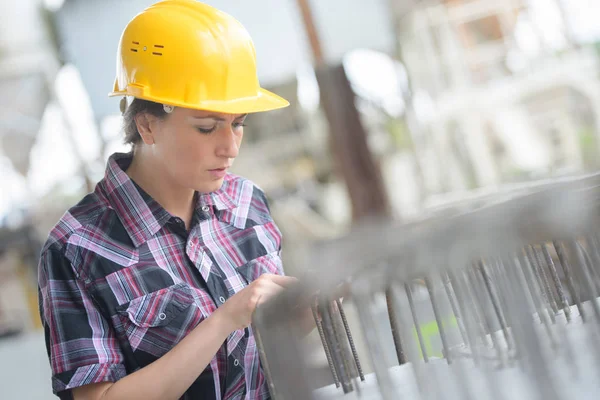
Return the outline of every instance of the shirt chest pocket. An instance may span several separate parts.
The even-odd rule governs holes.
[[[263,274],[274,274],[283,275],[282,261],[278,251],[274,251],[256,258],[237,268],[238,273],[241,274],[248,283],[253,281]]]
[[[195,303],[192,289],[185,284],[179,283],[134,299],[127,303],[117,308],[124,338],[129,344],[138,363],[143,367],[165,354],[187,335],[202,319],[202,313]]]

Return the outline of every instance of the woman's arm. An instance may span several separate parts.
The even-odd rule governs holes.
[[[158,399],[162,400],[179,399],[207,366],[229,334],[235,330],[245,328],[250,324],[252,314],[256,306],[279,293],[285,287],[295,282],[295,278],[268,274],[264,274],[245,288],[230,298],[210,316],[195,328],[169,352],[151,364],[121,379],[115,383],[100,383],[87,385],[73,390],[74,400],[133,400],[140,399],[147,400]]]
[[[83,386],[73,390],[73,399],[82,400],[142,399],[146,400],[157,399],[178,399],[188,389],[210,362],[229,334],[231,325],[221,311],[223,309],[219,309],[201,323],[186,337],[171,350],[153,363],[129,375],[115,383],[107,382]]]

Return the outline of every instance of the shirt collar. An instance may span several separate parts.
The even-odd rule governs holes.
[[[240,185],[236,183],[235,176],[231,174],[227,174],[220,189],[210,193],[198,193],[196,207],[199,210],[205,206],[213,207],[220,211],[225,210],[230,210],[238,207],[241,194]]]
[[[120,220],[135,246],[140,246],[156,234],[172,216],[169,212],[133,181],[129,177],[125,172],[132,160],[132,153],[114,153],[108,160],[104,178],[99,185]],[[218,210],[228,210],[238,207],[240,196],[235,196],[236,187],[231,176],[227,175],[221,188],[215,192],[198,194],[196,205],[196,209],[200,209],[205,206],[213,206]]]

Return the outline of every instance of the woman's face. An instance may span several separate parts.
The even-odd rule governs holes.
[[[168,114],[162,119],[152,118],[150,124],[153,143],[151,150],[155,160],[161,164],[168,177],[181,186],[205,193],[216,191],[221,187],[225,175],[237,156],[243,135],[243,124],[247,114],[240,115],[226,114],[175,107],[172,113]]]

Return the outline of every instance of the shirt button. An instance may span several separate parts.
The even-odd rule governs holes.
[[[226,299],[225,299],[222,295],[219,299],[221,303],[224,303]]]
[[[240,365],[238,364],[240,364],[238,359],[235,359],[234,362],[234,366],[236,366],[236,367]]]
[[[165,320],[166,318],[166,314],[161,312],[158,316],[159,319],[161,320]]]
[[[208,212],[210,209],[210,207],[206,205],[202,207],[202,209],[204,212]]]

